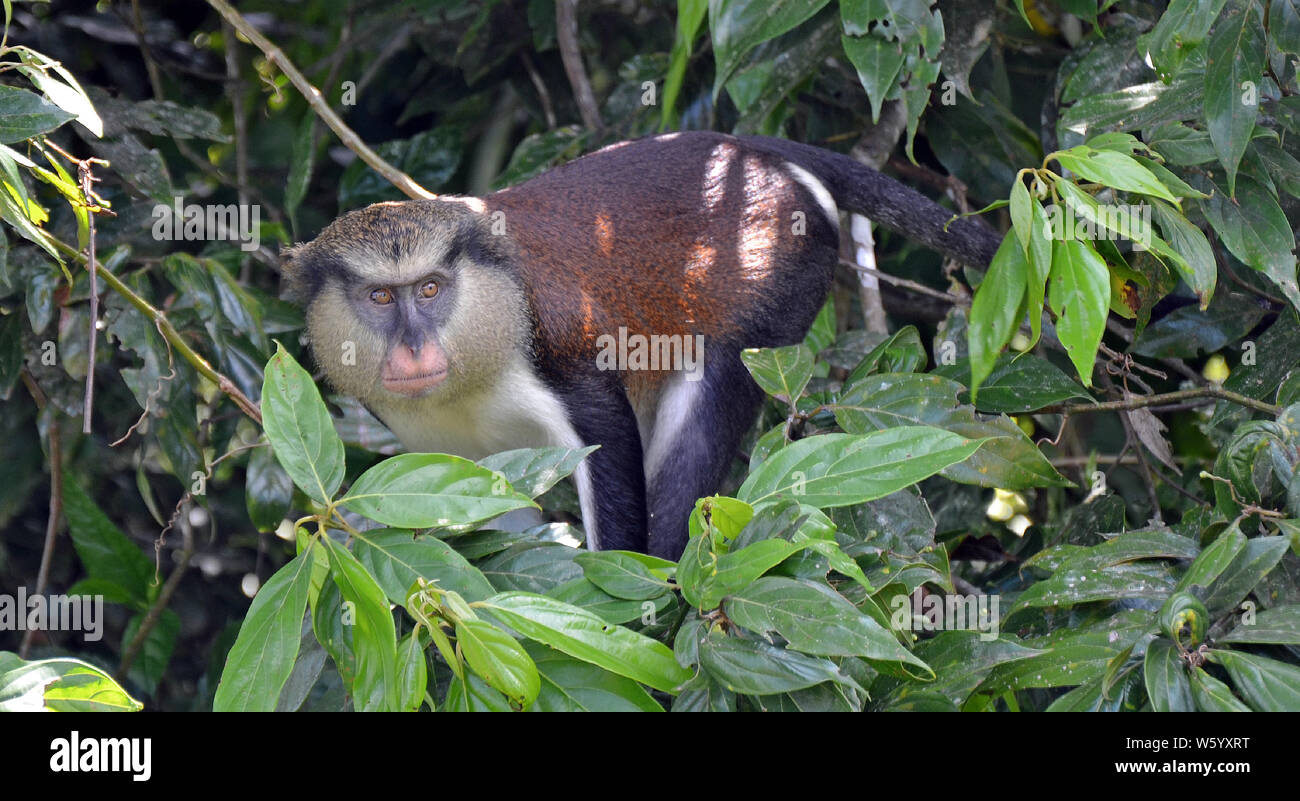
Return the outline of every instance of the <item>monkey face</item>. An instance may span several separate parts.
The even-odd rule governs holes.
[[[528,333],[521,286],[512,271],[511,248],[502,236],[494,236],[479,214],[454,201],[435,200],[376,204],[334,221],[315,241],[292,251],[284,272],[290,291],[306,304],[308,331],[316,360],[334,386],[373,407],[399,407],[407,403],[449,402],[485,388],[501,371],[508,356],[527,346]]]

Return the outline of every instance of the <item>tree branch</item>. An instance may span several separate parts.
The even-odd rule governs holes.
[[[1033,413],[1038,414],[1069,414],[1110,411],[1126,411],[1160,404],[1183,401],[1198,398],[1210,398],[1224,400],[1275,416],[1281,413],[1282,408],[1217,386],[1212,385],[1165,393],[1133,397],[1125,400],[1102,402],[1091,404],[1061,404],[1045,407]]]
[[[266,38],[225,0],[207,0],[208,4],[266,56],[268,62],[281,70],[316,113],[339,138],[342,143],[356,154],[365,163],[408,196],[415,199],[431,199],[437,196],[422,187],[408,175],[384,160],[361,140],[330,107],[323,94],[309,82],[280,49]]]

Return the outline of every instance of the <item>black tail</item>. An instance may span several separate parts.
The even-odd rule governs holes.
[[[963,263],[983,268],[990,263],[1003,237],[974,218],[960,218],[949,223],[954,214],[918,192],[846,156],[813,146],[784,139],[760,136],[739,137],[749,146],[775,154],[811,172],[825,184],[838,204],[846,210],[862,214],[871,220]]]

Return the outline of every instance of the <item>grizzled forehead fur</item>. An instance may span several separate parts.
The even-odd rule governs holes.
[[[378,203],[342,215],[323,230],[315,240],[285,250],[282,276],[288,296],[309,303],[331,277],[348,282],[388,283],[399,284],[410,282],[437,268],[450,269],[462,255],[477,264],[501,268],[518,284],[519,279],[513,267],[513,248],[507,236],[492,234],[490,220],[457,202],[436,199]]]

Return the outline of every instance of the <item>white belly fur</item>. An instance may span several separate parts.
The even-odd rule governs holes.
[[[472,396],[443,404],[402,401],[391,405],[375,404],[374,410],[408,451],[420,453],[446,453],[477,460],[498,452],[520,448],[556,447],[581,448],[582,441],[569,422],[566,410],[558,397],[541,382],[526,363],[520,361],[503,374],[495,386]],[[584,461],[574,473],[580,499],[588,548],[597,549],[598,543],[589,469]]]

